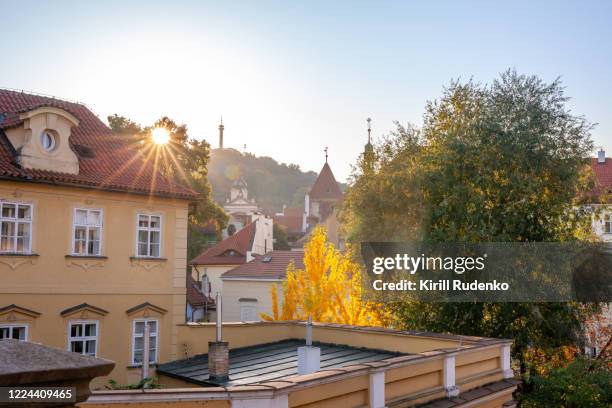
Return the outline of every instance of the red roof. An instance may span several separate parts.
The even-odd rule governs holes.
[[[187,303],[193,306],[201,306],[205,305],[214,306],[214,300],[210,297],[204,295],[201,290],[200,284],[192,278],[191,274],[187,274],[187,292],[186,297]]]
[[[246,262],[246,253],[251,250],[256,230],[256,222],[252,222],[236,233],[212,247],[204,251],[190,262],[193,265],[239,265]]]
[[[304,251],[274,250],[264,255],[260,255],[250,262],[241,265],[228,271],[221,275],[222,279],[227,278],[274,279],[285,280],[287,267],[291,261],[297,269],[304,269],[304,262],[303,264]]]
[[[301,233],[302,231],[302,226],[303,220],[302,216],[295,216],[277,215],[273,215],[273,222],[285,228],[286,232],[290,234]]]
[[[193,190],[170,180],[154,169],[153,160],[144,160],[136,147],[123,137],[116,136],[99,118],[84,105],[53,98],[0,89],[0,178],[94,188],[106,190],[194,199],[198,194]],[[79,174],[70,174],[50,171],[21,168],[16,162],[15,157],[16,153],[12,145],[4,133],[3,129],[21,125],[19,114],[42,106],[49,106],[62,109],[74,115],[79,121],[79,125],[73,128],[70,137],[70,144],[79,161]]]
[[[283,210],[283,214],[277,215],[273,215],[273,219],[274,223],[283,226],[288,233],[293,234],[302,232],[302,228],[304,209],[300,207],[291,208],[286,206]]]
[[[596,179],[597,184],[593,192],[595,195],[606,194],[612,194],[612,158],[605,158],[605,163],[598,163],[598,158],[592,158],[591,163]]]
[[[342,198],[342,193],[338,184],[327,162],[326,162],[323,167],[310,191],[309,196],[310,199],[338,199]]]

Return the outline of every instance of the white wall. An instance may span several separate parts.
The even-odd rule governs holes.
[[[262,312],[272,315],[272,304],[270,292],[271,285],[277,285],[277,290],[279,294],[279,299],[282,305],[282,283],[267,281],[264,282],[252,280],[223,280],[223,322],[237,321],[241,321],[240,307],[241,303],[238,299],[253,299],[257,302],[250,301],[245,303],[249,305],[256,305],[257,316]]]

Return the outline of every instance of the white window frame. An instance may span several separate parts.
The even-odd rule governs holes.
[[[67,350],[72,351],[71,345],[72,341],[80,341],[84,343],[82,355],[90,355],[85,352],[86,348],[86,341],[93,340],[95,341],[95,352],[94,357],[97,357],[98,353],[99,346],[100,332],[100,325],[98,320],[72,320],[68,322],[67,334],[68,340]],[[96,328],[96,336],[84,336],[72,337],[71,333],[71,329],[73,325],[84,325],[86,324],[95,324]],[[83,332],[84,335],[84,329]]]
[[[101,256],[103,252],[103,237],[104,217],[104,213],[103,209],[99,208],[74,208],[73,215],[72,238],[71,240],[72,242],[71,254],[75,256]],[[85,248],[87,249],[89,245],[89,231],[90,227],[100,228],[99,250],[97,254],[81,253],[76,253],[76,239],[75,235],[77,227],[85,227],[86,231],[85,238]],[[77,224],[77,211],[86,211],[86,221],[89,213],[95,211],[100,213],[100,224],[96,226],[91,226],[86,223],[84,224]]]
[[[9,253],[30,254],[32,246],[32,227],[33,213],[34,209],[33,204],[6,200],[0,200],[0,232],[1,230],[1,224],[5,222],[10,222],[15,224],[15,234],[13,238],[13,250],[4,250],[0,249],[0,253]],[[19,224],[27,224],[29,227],[29,237],[27,247],[22,251],[17,251],[18,227]],[[9,217],[5,218],[2,214],[3,210],[2,206],[7,205],[15,205],[15,217]],[[29,219],[22,219],[18,218],[19,205],[29,207],[30,217]]]
[[[154,361],[148,363],[151,364],[156,364],[159,360],[159,340],[160,324],[159,319],[151,318],[141,318],[137,319],[134,319],[132,323],[132,340],[131,361],[133,366],[141,366],[144,362],[135,362],[135,356],[136,352],[135,345],[137,337],[144,337],[144,329],[142,335],[137,335],[136,330],[136,323],[142,322],[146,324],[149,322],[156,322],[155,343],[155,357]],[[143,348],[145,343],[143,342]],[[149,335],[151,336],[151,332]],[[144,355],[144,348],[143,353]]]
[[[141,212],[136,214],[136,223],[135,246],[135,251],[136,257],[143,258],[154,258],[152,259],[162,258],[163,248],[162,241],[163,243],[163,215],[156,213],[145,213]],[[151,255],[150,237],[150,232],[159,232],[159,256],[154,256]],[[147,254],[143,255],[139,253],[139,231],[147,231]],[[141,216],[146,216],[149,220],[149,227],[141,227],[139,224],[139,220]],[[151,228],[150,223],[151,217],[159,217],[159,228]]]
[[[0,329],[3,329],[8,328],[9,330],[9,339],[13,338],[12,337],[12,334],[13,328],[17,327],[21,328],[25,328],[25,338],[24,340],[18,339],[21,341],[28,341],[29,339],[29,324],[25,323],[17,323],[13,324],[0,324]]]
[[[607,235],[612,234],[612,212],[607,212],[609,213],[604,213],[603,220],[603,234]],[[606,223],[609,227],[609,230],[606,229]]]

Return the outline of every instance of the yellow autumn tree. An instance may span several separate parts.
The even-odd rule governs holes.
[[[326,231],[323,227],[316,227],[313,231],[304,251],[304,269],[298,269],[291,263],[287,269],[286,280],[283,284],[283,304],[279,307],[279,298],[276,285],[271,286],[270,291],[272,303],[272,316],[261,312],[262,319],[270,321],[275,320],[306,320],[310,314],[314,321],[356,325],[381,326],[386,319],[382,308],[365,299],[361,266],[353,260],[350,251],[342,252],[337,249],[327,240]]]

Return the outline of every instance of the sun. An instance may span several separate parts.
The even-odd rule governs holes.
[[[151,136],[154,143],[158,145],[164,145],[169,142],[170,138],[170,136],[167,130],[163,128],[154,128],[151,133]]]

